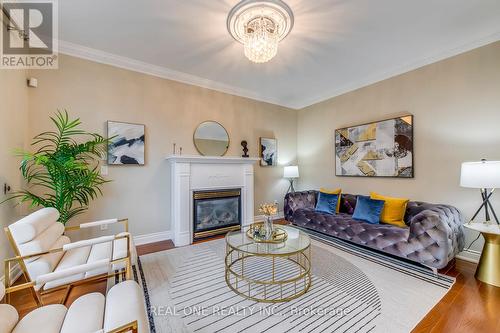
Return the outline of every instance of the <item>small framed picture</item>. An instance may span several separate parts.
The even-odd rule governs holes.
[[[112,121],[107,121],[107,128],[108,138],[111,139],[108,145],[108,150],[107,161],[109,165],[145,165],[145,126],[146,125]]]
[[[259,156],[261,157],[260,164],[262,166],[276,166],[277,164],[278,157],[277,144],[277,140],[273,138],[260,138],[259,142],[260,150]]]

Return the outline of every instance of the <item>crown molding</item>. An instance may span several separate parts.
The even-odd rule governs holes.
[[[225,93],[254,100],[277,105],[297,110],[306,108],[313,105],[384,80],[388,79],[437,62],[472,50],[500,40],[500,31],[482,38],[450,49],[440,51],[431,56],[411,62],[404,66],[400,66],[371,75],[359,80],[351,82],[343,86],[315,96],[307,96],[294,100],[283,100],[269,96],[264,96],[256,92],[235,87],[219,82],[207,79],[129,58],[117,55],[61,40],[59,42],[59,52],[68,55],[129,70],[158,77]]]
[[[340,88],[335,89],[328,92],[311,97],[290,102],[290,107],[296,109],[303,109],[341,95],[376,83],[414,70],[452,57],[472,50],[498,41],[500,40],[500,31],[482,38],[450,49],[440,51],[429,57],[426,57],[403,66],[399,66],[389,70],[380,72],[374,75],[368,76],[363,79],[349,83]]]
[[[59,39],[59,53],[100,63],[120,68],[179,82],[204,88],[209,89],[228,94],[263,102],[291,108],[287,102],[269,96],[265,96],[256,92],[235,87],[220,82],[214,81],[190,74],[185,73],[133,59],[106,52],[65,41]]]

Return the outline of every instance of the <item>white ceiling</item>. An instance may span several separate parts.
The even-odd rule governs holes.
[[[268,64],[252,64],[244,57],[242,46],[233,40],[226,30],[226,15],[239,0],[65,0],[59,2],[60,46],[61,52],[243,96],[293,108],[301,108],[326,99],[500,39],[500,0],[285,0],[295,13],[295,24],[291,33],[280,45],[278,55]]]

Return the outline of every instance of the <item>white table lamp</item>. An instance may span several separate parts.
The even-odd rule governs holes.
[[[486,222],[490,222],[490,218],[489,211],[491,210],[496,222],[500,225],[499,221],[491,203],[490,198],[496,188],[500,188],[500,161],[492,161],[482,160],[478,162],[468,162],[462,163],[461,172],[460,184],[462,187],[473,188],[477,188],[481,190],[482,203],[481,205],[471,219],[469,223],[473,221],[482,209],[484,206]]]
[[[299,171],[298,166],[285,166],[284,168],[283,177],[289,179],[290,183],[290,185],[287,191],[287,193],[292,192],[290,193],[295,193],[294,187],[293,184],[295,179],[298,178],[299,178]]]

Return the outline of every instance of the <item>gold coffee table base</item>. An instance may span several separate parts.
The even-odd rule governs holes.
[[[228,287],[240,296],[259,302],[274,303],[289,301],[306,293],[311,286],[311,248],[309,243],[296,249],[287,245],[286,241],[280,244],[266,243],[256,244],[242,232],[249,242],[234,247],[226,237],[225,278]]]

